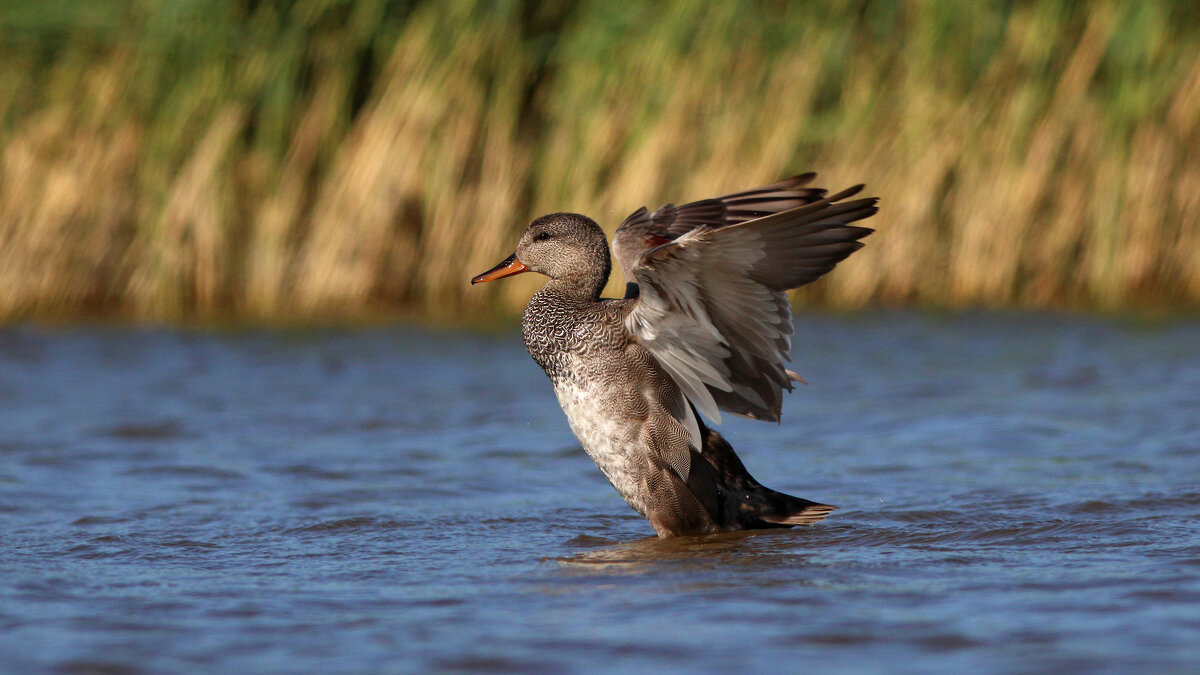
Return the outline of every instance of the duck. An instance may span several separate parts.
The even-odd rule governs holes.
[[[524,309],[521,334],[527,351],[548,377],[575,437],[620,496],[664,538],[814,524],[837,507],[774,491],[755,480],[724,436],[708,426],[721,424],[723,412],[767,422],[780,421],[783,393],[804,380],[787,368],[794,323],[786,291],[814,282],[864,245],[861,240],[875,230],[854,224],[877,213],[877,198],[856,198],[863,184],[832,194],[810,185],[817,175],[806,173],[764,186],[676,206],[669,203],[650,213],[644,206],[627,217],[614,233],[611,248],[626,278],[624,298],[601,298],[613,267],[607,237],[595,220],[577,213],[554,213],[535,218],[523,232],[513,254],[470,280],[474,285],[532,271],[549,278]]]

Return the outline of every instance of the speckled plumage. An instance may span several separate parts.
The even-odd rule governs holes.
[[[553,281],[531,299],[522,322],[524,342],[530,354],[548,375],[571,427],[582,446],[627,503],[653,523],[662,519],[663,501],[673,502],[687,499],[671,483],[673,473],[666,458],[672,449],[688,449],[691,439],[690,432],[671,415],[668,402],[679,397],[678,389],[645,349],[624,330],[623,321],[631,303],[625,300],[585,300],[561,291]],[[716,529],[701,525],[705,531]]]
[[[778,416],[779,389],[790,385],[779,360],[786,357],[791,317],[775,277],[787,283],[811,281],[861,245],[856,241],[871,230],[845,225],[874,213],[874,200],[836,203],[822,199],[824,191],[799,188],[811,175],[719,199],[663,208],[649,216],[642,210],[627,219],[614,242],[626,271],[638,284],[626,299],[600,299],[611,268],[605,234],[593,221],[579,214],[550,214],[532,222],[511,258],[472,281],[486,281],[526,270],[545,274],[551,279],[528,303],[521,326],[525,346],[550,379],[572,429],[584,449],[624,499],[663,536],[806,524],[823,518],[833,508],[773,491],[754,481],[725,439],[705,426],[694,404],[704,402],[711,418],[717,407],[752,417]],[[818,272],[779,271],[776,250],[796,250],[814,259],[795,258]],[[743,293],[746,306],[721,309],[711,306],[715,298]],[[703,278],[707,269],[724,288],[706,286]],[[746,329],[761,325],[767,333],[763,338]],[[683,275],[679,288],[669,286]]]

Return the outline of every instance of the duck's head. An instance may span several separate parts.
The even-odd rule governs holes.
[[[522,236],[514,253],[493,268],[471,279],[472,284],[490,281],[528,271],[544,274],[552,279],[574,283],[592,291],[599,276],[599,288],[594,288],[597,295],[607,279],[611,266],[606,238],[602,229],[590,218],[576,213],[554,213],[537,218],[531,223]]]

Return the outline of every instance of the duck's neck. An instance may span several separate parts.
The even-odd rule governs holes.
[[[607,283],[611,268],[611,261],[606,254],[602,265],[588,266],[584,268],[572,270],[569,274],[555,278],[551,278],[544,288],[544,290],[565,296],[575,300],[591,302],[598,301],[603,290]]]

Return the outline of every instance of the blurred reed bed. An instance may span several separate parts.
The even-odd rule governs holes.
[[[441,319],[516,314],[537,281],[528,278],[472,289],[466,280],[507,254],[529,218],[555,209],[588,212],[611,231],[636,207],[705,197],[812,169],[830,189],[862,181],[883,201],[869,245],[827,279],[801,293],[801,301],[845,309],[871,305],[1077,307],[1118,310],[1155,306],[1195,307],[1200,300],[1200,12],[1194,3],[1150,2],[729,2],[452,2],[183,0],[0,2],[0,320],[102,314],[139,319],[337,320],[404,311]]]

